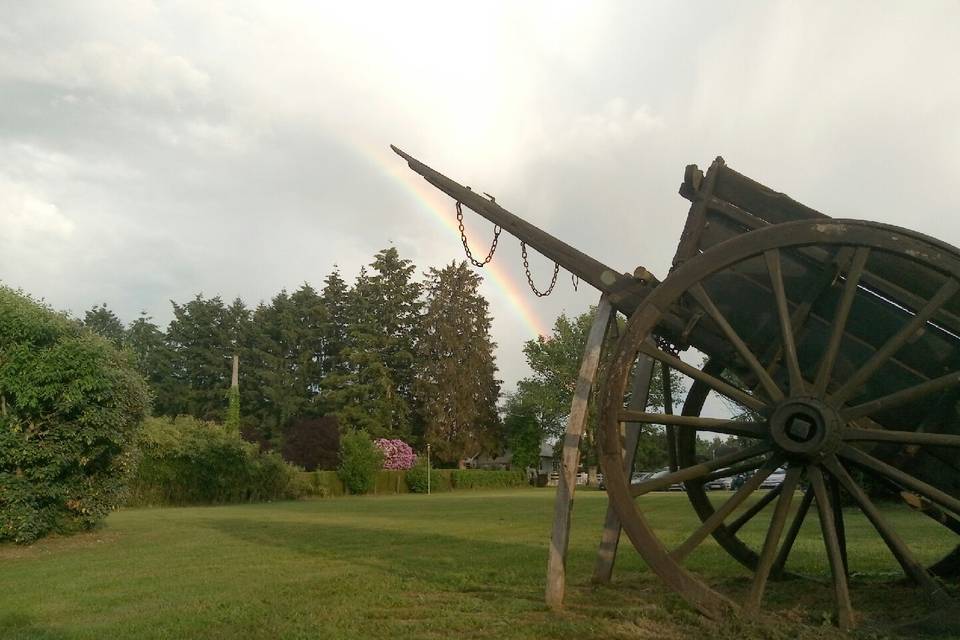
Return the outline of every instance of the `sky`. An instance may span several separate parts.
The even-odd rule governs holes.
[[[0,279],[77,315],[105,301],[127,323],[145,311],[163,326],[172,316],[170,301],[184,302],[198,293],[257,304],[307,281],[318,287],[336,264],[349,282],[379,249],[394,246],[421,271],[463,258],[451,200],[428,185],[388,149],[392,143],[463,184],[496,195],[498,203],[621,272],[643,265],[662,278],[667,271],[688,207],[677,191],[687,163],[705,168],[720,154],[731,167],[832,216],[875,220],[909,227],[960,245],[956,179],[960,171],[959,3],[647,2],[148,2],[139,0],[30,3],[0,0]],[[527,372],[521,345],[550,328],[558,313],[579,314],[599,295],[562,272],[553,296],[539,300],[526,287],[518,242],[504,235],[481,290],[490,303],[500,376],[508,392]],[[493,228],[467,210],[467,231],[475,254],[485,255]],[[553,265],[536,255],[530,265],[540,288],[548,282]]]

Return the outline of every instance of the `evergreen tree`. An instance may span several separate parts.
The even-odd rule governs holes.
[[[324,384],[324,403],[336,416],[344,429],[360,429],[375,437],[406,437],[409,432],[403,429],[409,424],[409,407],[397,392],[397,386],[383,358],[384,334],[377,327],[377,302],[367,270],[362,268],[354,286],[347,295],[345,310],[346,320],[346,339],[341,354],[342,372],[333,371],[326,376]]]
[[[370,266],[375,270],[365,291],[359,292],[370,297],[372,313],[366,318],[373,322],[366,327],[376,339],[380,357],[388,369],[395,384],[396,392],[407,405],[411,415],[415,407],[413,385],[415,377],[415,350],[419,336],[423,304],[421,300],[422,285],[412,279],[415,267],[410,260],[401,259],[396,249],[392,247],[378,252]],[[395,428],[400,432],[408,431],[406,425],[396,424]]]
[[[334,271],[329,274],[325,280],[325,285],[321,293],[321,300],[325,313],[324,319],[321,329],[322,348],[319,366],[321,380],[331,374],[343,374],[346,370],[343,353],[347,344],[349,327],[348,309],[349,303],[349,289],[335,264]]]
[[[260,304],[253,314],[249,335],[248,362],[241,370],[245,372],[243,387],[244,414],[259,433],[258,439],[278,444],[286,427],[295,419],[320,414],[314,399],[319,393],[321,378],[320,367],[323,339],[322,333],[326,315],[320,296],[308,283],[292,294],[282,291],[272,299],[270,305]]]
[[[410,438],[420,432],[414,387],[416,346],[420,329],[420,317],[422,312],[421,285],[412,279],[415,268],[411,261],[400,258],[395,247],[378,252],[370,265],[372,272],[362,269],[353,287],[346,296],[343,311],[346,329],[344,346],[333,361],[343,366],[342,374],[334,366],[327,370],[323,398],[325,407],[337,415],[343,427],[367,430],[374,437]],[[334,298],[342,293],[337,275],[324,291]],[[331,318],[340,311],[330,306]],[[331,325],[331,331],[343,325]]]
[[[98,335],[105,338],[119,348],[123,346],[125,333],[123,324],[113,311],[108,308],[105,302],[99,306],[95,306],[86,312],[82,324]]]
[[[133,352],[138,370],[147,382],[153,394],[153,411],[155,415],[174,415],[177,411],[175,405],[178,401],[174,394],[178,388],[171,377],[172,353],[167,344],[165,335],[144,311],[140,316],[128,326],[125,339],[126,346]]]
[[[225,391],[228,387],[233,351],[230,336],[231,323],[227,310],[219,296],[207,300],[199,293],[194,299],[182,305],[173,302],[174,318],[168,327],[167,338],[171,352],[171,374],[170,389],[171,405],[168,409],[169,415],[186,414],[205,420],[217,421],[222,420],[226,403]]]
[[[291,357],[293,361],[295,386],[296,392],[304,399],[304,409],[300,416],[319,415],[316,399],[319,393],[325,347],[324,332],[327,327],[327,311],[320,295],[309,283],[305,283],[290,296],[291,310],[295,317],[296,330],[292,332]]]
[[[488,303],[478,292],[480,277],[461,262],[452,264],[440,270],[430,269],[426,280],[427,306],[423,319],[423,330],[418,348],[418,364],[417,393],[422,403],[425,422],[425,437],[438,458],[446,462],[460,462],[485,450],[490,451],[496,448],[499,432],[499,421],[496,406],[501,382],[495,378],[496,368],[493,353],[495,346],[490,336],[491,319],[488,312]]]
[[[277,444],[283,427],[290,418],[299,414],[303,405],[303,399],[295,390],[295,366],[296,316],[287,290],[281,290],[268,305],[261,303],[253,313],[249,356],[245,381],[242,385],[243,397],[242,403],[259,433],[261,439]]]

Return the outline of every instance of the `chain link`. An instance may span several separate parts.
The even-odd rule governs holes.
[[[571,280],[574,291],[577,291],[580,280],[581,279],[577,276],[575,274],[571,273]]]
[[[472,264],[480,269],[491,261],[497,248],[501,227],[495,224],[494,231],[494,235],[492,243],[488,253],[484,260],[481,262],[474,258],[468,244],[463,221],[462,204],[458,200],[456,203],[456,216],[462,243],[467,257]]]
[[[534,294],[539,297],[545,297],[551,294],[556,284],[559,271],[559,265],[555,261],[554,269],[550,285],[546,290],[542,292],[538,290],[533,281],[528,260],[526,244],[521,240],[521,249],[525,273],[529,285]]]
[[[657,345],[660,349],[677,358],[681,349],[677,345],[656,334],[655,339]]]

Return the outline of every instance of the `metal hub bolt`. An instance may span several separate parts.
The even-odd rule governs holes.
[[[828,405],[818,399],[810,397],[795,397],[784,400],[771,414],[769,424],[772,440],[776,447],[791,457],[809,460],[817,458],[834,451],[839,445],[843,422],[837,413]]]

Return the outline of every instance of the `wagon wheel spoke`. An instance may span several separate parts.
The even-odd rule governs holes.
[[[960,447],[960,435],[937,433],[855,428],[847,427],[843,432],[843,439],[849,441],[890,442],[923,446]]]
[[[741,357],[756,377],[770,399],[775,402],[783,399],[783,393],[749,347],[737,333],[722,313],[716,306],[702,285],[698,283],[688,291],[720,328],[730,343],[734,346]]]
[[[803,393],[805,387],[800,369],[786,294],[783,280],[782,267],[779,250],[774,249],[764,252],[766,264],[775,298],[781,333],[781,337],[785,359],[788,371],[790,395],[799,395]]]
[[[772,573],[776,576],[782,573],[793,546],[797,538],[814,499],[814,495],[812,487],[808,487],[800,503],[785,537],[784,542],[777,555],[772,568]]]
[[[838,251],[835,259],[825,263],[812,282],[791,317],[791,324],[793,329],[794,341],[798,340],[810,317],[813,305],[819,300],[822,295],[830,289],[835,279],[843,267],[850,262],[853,251],[852,247],[843,247]],[[771,375],[776,372],[782,353],[782,345],[777,342],[776,347],[766,351],[764,360],[768,362],[767,370]]]
[[[708,518],[678,547],[671,552],[671,556],[677,561],[681,561],[685,558],[705,539],[723,524],[724,519],[756,490],[763,481],[782,463],[782,459],[778,457],[773,457],[722,505]]]
[[[943,604],[951,602],[941,586],[915,558],[898,534],[893,530],[867,495],[853,479],[835,456],[830,456],[824,460],[824,465],[827,470],[855,501],[881,537],[906,574],[925,590],[933,601]]]
[[[715,479],[726,477],[743,473],[757,469],[764,464],[765,459],[764,459],[732,465],[730,467],[708,474],[700,479],[704,482],[708,482]]]
[[[663,396],[664,414],[674,414],[670,373],[670,368],[665,362],[661,362],[661,387]],[[671,471],[675,471],[679,468],[677,445],[677,435],[676,430],[673,426],[667,425],[665,429],[669,468]]]
[[[772,567],[775,559],[775,555],[789,512],[794,493],[798,485],[802,468],[798,467],[789,467],[783,482],[778,488],[780,492],[780,496],[774,511],[756,569],[754,579],[747,600],[746,606],[749,611],[759,608]]]
[[[870,401],[841,410],[843,417],[848,420],[869,415],[880,410],[888,409],[902,405],[955,386],[960,385],[960,373],[952,372],[952,373],[929,380],[915,386],[892,393]]]
[[[809,466],[808,475],[815,495],[822,534],[826,549],[832,575],[837,612],[838,626],[844,629],[850,629],[853,624],[853,615],[846,575],[843,564],[842,553],[835,525],[833,513],[823,475],[818,466]]]
[[[843,404],[885,363],[909,340],[917,333],[935,312],[943,306],[960,288],[960,283],[951,278],[945,282],[923,308],[918,311],[900,330],[876,351],[832,396],[831,401],[836,405]]]
[[[732,534],[734,534],[752,519],[756,515],[763,510],[766,506],[780,495],[783,489],[784,484],[781,484],[766,493],[733,521],[725,526],[726,530]]]
[[[619,413],[619,421],[648,424],[659,424],[678,427],[692,428],[703,431],[755,438],[766,438],[768,434],[768,429],[766,424],[762,422],[727,419],[723,419],[644,412],[625,409]]]
[[[716,458],[710,461],[684,468],[644,482],[631,485],[631,494],[635,497],[682,482],[692,480],[747,459],[765,454],[770,451],[770,447],[765,443],[760,443],[727,455]]]
[[[850,445],[842,445],[838,452],[840,456],[863,468],[881,476],[885,477],[901,487],[911,490],[946,509],[960,515],[960,500],[933,486],[864,452]]]
[[[825,391],[832,373],[839,348],[846,327],[849,314],[865,264],[870,253],[870,249],[863,247],[858,247],[855,252],[848,270],[841,298],[834,316],[832,329],[827,348],[820,362],[817,373],[814,387],[816,395],[822,395]]]
[[[712,375],[705,373],[699,369],[682,361],[681,359],[647,343],[641,343],[638,351],[668,365],[672,368],[693,379],[702,382],[718,393],[751,409],[759,410],[768,406],[760,399],[747,393]]]
[[[847,549],[846,532],[841,499],[840,488],[839,484],[835,478],[830,475],[825,475],[825,479],[829,493],[833,514],[834,524],[837,534],[844,573],[848,581],[849,579],[849,567]]]

